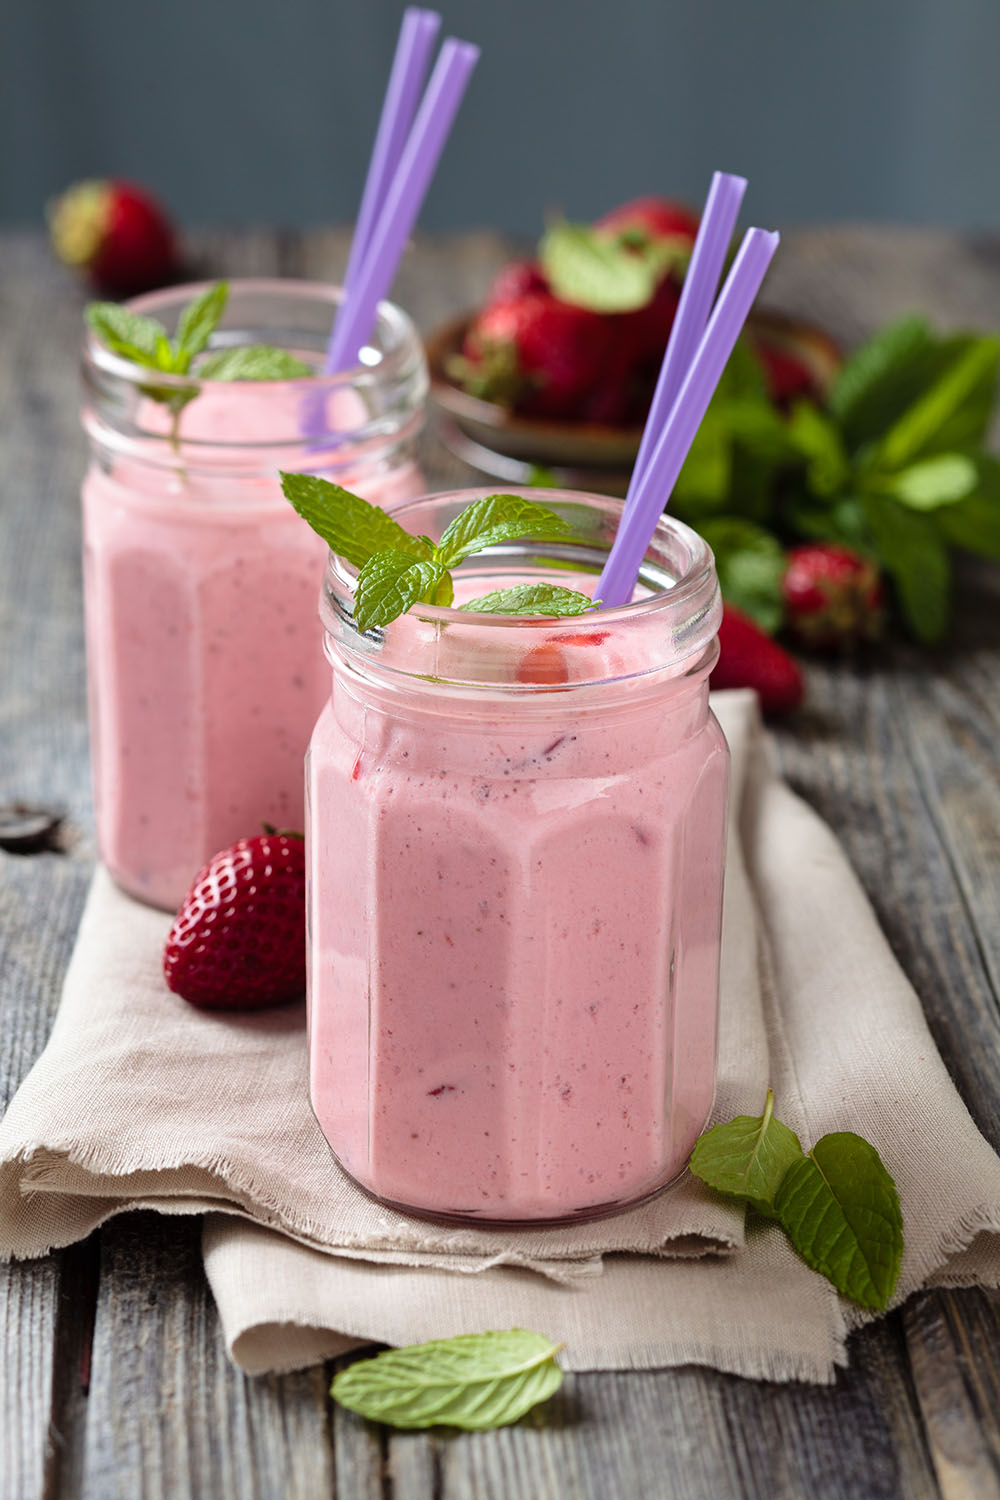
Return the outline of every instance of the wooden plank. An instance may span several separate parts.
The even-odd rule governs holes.
[[[973,1291],[960,1294],[942,1293],[914,1298],[904,1312],[910,1362],[935,1469],[944,1500],[996,1500],[1000,1495],[1000,1359],[1000,1293]]]
[[[833,1389],[749,1382],[693,1368],[670,1371],[594,1374],[569,1377],[556,1397],[515,1426],[484,1435],[393,1434],[388,1445],[394,1497],[441,1496],[496,1500],[527,1494],[534,1500],[601,1500],[620,1495],[656,1496],[658,1500],[757,1500],[856,1500],[933,1499],[939,1494],[906,1375],[905,1356],[896,1326],[866,1330],[856,1342],[854,1363]]]
[[[101,1278],[94,1333],[91,1388],[87,1404],[79,1494],[98,1500],[168,1500],[197,1495],[239,1496],[243,1500],[311,1500],[334,1492],[326,1375],[322,1367],[283,1377],[246,1378],[226,1358],[215,1308],[202,1272],[199,1220],[139,1214],[113,1221],[101,1231]]]
[[[83,723],[84,703],[80,629],[79,541],[75,495],[82,452],[76,413],[78,306],[61,273],[41,251],[38,236],[7,236],[0,264],[0,454],[0,513],[4,536],[0,551],[0,636],[4,664],[0,719],[0,802],[25,801],[55,808],[68,816],[60,839],[64,852],[22,856],[0,853],[0,1109],[5,1105],[45,1044],[81,909],[89,870],[89,779]],[[64,1373],[55,1350],[59,1330],[73,1338],[60,1295],[80,1278],[64,1276],[63,1257],[54,1254],[33,1263],[0,1266],[0,1431],[0,1495],[9,1500],[35,1500],[56,1483],[63,1450],[54,1408]]]

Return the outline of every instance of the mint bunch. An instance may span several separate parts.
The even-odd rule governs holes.
[[[704,535],[715,552],[723,595],[773,633],[783,617],[781,553],[786,545],[804,541],[840,543],[873,560],[890,578],[899,618],[910,634],[925,644],[941,639],[949,625],[953,551],[961,550],[1000,560],[1000,460],[986,449],[997,393],[1000,339],[976,334],[936,335],[922,317],[909,317],[881,329],[845,362],[831,388],[826,406],[799,399],[784,416],[771,403],[759,367],[748,348],[738,345],[679,478],[670,509]]]
[[[315,372],[303,361],[281,349],[263,345],[240,346],[211,353],[192,371],[193,362],[204,353],[225,309],[229,292],[228,283],[220,280],[183,308],[173,340],[159,320],[135,313],[115,302],[94,302],[87,305],[85,317],[95,334],[110,350],[145,368],[174,376],[196,375],[197,380],[279,380],[311,376]],[[173,440],[177,440],[177,421],[185,406],[199,395],[200,386],[193,381],[183,386],[157,386],[154,382],[141,387],[143,394],[166,405],[174,417]]]
[[[354,602],[354,619],[360,633],[388,624],[418,602],[449,607],[455,598],[451,570],[469,557],[506,540],[555,538],[571,533],[569,522],[547,507],[513,494],[497,494],[471,502],[449,525],[436,546],[428,537],[410,534],[386,512],[337,485],[309,474],[281,473],[282,490],[294,509],[333,550],[359,569]],[[585,594],[546,582],[497,590],[460,606],[463,611],[542,617],[574,617],[598,606]]]
[[[691,1173],[719,1192],[743,1201],[760,1214],[779,1222],[799,1255],[843,1294],[868,1309],[885,1309],[898,1280],[903,1248],[903,1223],[896,1187],[874,1147],[853,1132],[835,1132],[822,1137],[807,1154],[795,1134],[773,1115],[773,1091],[768,1089],[763,1117],[741,1116],[712,1128],[698,1139],[689,1162]]]
[[[336,1375],[330,1393],[341,1404],[367,1418],[403,1429],[420,1429],[443,1424],[469,1430],[487,1430],[512,1423],[557,1390],[564,1376],[555,1358],[560,1348],[543,1336],[520,1328],[463,1335],[386,1351],[373,1358],[355,1363]]]

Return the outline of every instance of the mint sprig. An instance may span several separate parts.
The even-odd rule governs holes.
[[[282,490],[294,509],[331,547],[359,570],[354,602],[354,619],[360,633],[388,624],[418,602],[448,607],[455,597],[451,569],[469,557],[505,541],[563,537],[572,531],[568,522],[550,508],[516,495],[496,494],[472,502],[447,526],[439,544],[408,532],[386,512],[337,485],[312,475],[281,473]],[[516,614],[537,617],[567,617],[596,608],[596,602],[584,594],[545,582],[494,591],[460,607],[469,612]]]
[[[898,1279],[903,1249],[903,1223],[896,1186],[874,1147],[854,1132],[835,1132],[822,1137],[806,1154],[796,1135],[773,1115],[773,1091],[768,1089],[762,1117],[740,1116],[701,1135],[688,1163],[693,1174],[718,1192],[745,1202],[764,1216],[778,1220],[798,1254],[841,1293],[865,1307],[880,1311],[887,1306]]]
[[[239,347],[212,353],[193,370],[194,363],[207,347],[228,303],[229,283],[222,281],[212,284],[182,310],[173,340],[158,320],[135,313],[117,303],[95,302],[88,304],[84,314],[93,331],[105,346],[133,363],[164,374],[184,377],[193,374],[197,380],[275,380],[312,376],[312,368],[284,350],[261,345]],[[172,442],[178,442],[178,423],[181,412],[200,392],[200,384],[193,382],[179,386],[164,386],[150,382],[139,389],[150,398],[165,404],[174,416]]]
[[[521,1328],[462,1335],[386,1351],[373,1358],[357,1362],[337,1374],[330,1389],[335,1400],[368,1419],[411,1430],[446,1425],[474,1431],[490,1430],[516,1421],[534,1406],[552,1396],[562,1383],[563,1373],[555,1358],[561,1347],[539,1334]]]

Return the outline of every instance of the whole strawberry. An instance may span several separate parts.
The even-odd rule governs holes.
[[[171,928],[164,951],[164,974],[169,988],[199,1009],[250,1010],[278,1004],[302,997],[305,987],[305,845],[300,835],[270,832],[241,841],[217,854],[194,880]]]
[[[711,674],[710,684],[713,689],[751,688],[757,691],[764,714],[776,715],[788,712],[800,704],[804,695],[804,682],[799,664],[745,614],[731,605],[725,604],[719,632],[720,658]]]
[[[595,227],[613,231],[620,236],[633,236],[641,240],[685,239],[693,243],[698,231],[699,221],[697,215],[684,204],[654,196],[646,196],[626,203],[597,220]]]
[[[453,362],[450,371],[470,393],[529,414],[557,418],[574,416],[582,398],[596,382],[611,335],[609,320],[595,312],[560,301],[549,293],[536,291],[483,309],[466,335],[462,359]]]
[[[786,629],[802,644],[817,650],[848,649],[864,641],[877,639],[882,632],[885,618],[885,592],[881,576],[875,564],[846,546],[829,543],[812,543],[790,550],[783,585]]]
[[[176,274],[178,267],[175,233],[163,209],[146,191],[132,183],[115,179],[84,181],[68,189],[49,209],[50,234],[56,253],[66,264],[85,271],[92,286],[114,297],[127,296],[162,286]]]

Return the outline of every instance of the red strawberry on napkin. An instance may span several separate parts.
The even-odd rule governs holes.
[[[300,835],[270,832],[239,842],[216,855],[194,880],[169,933],[164,952],[164,974],[169,988],[199,1009],[254,1010],[300,998],[305,990],[305,845]]]

